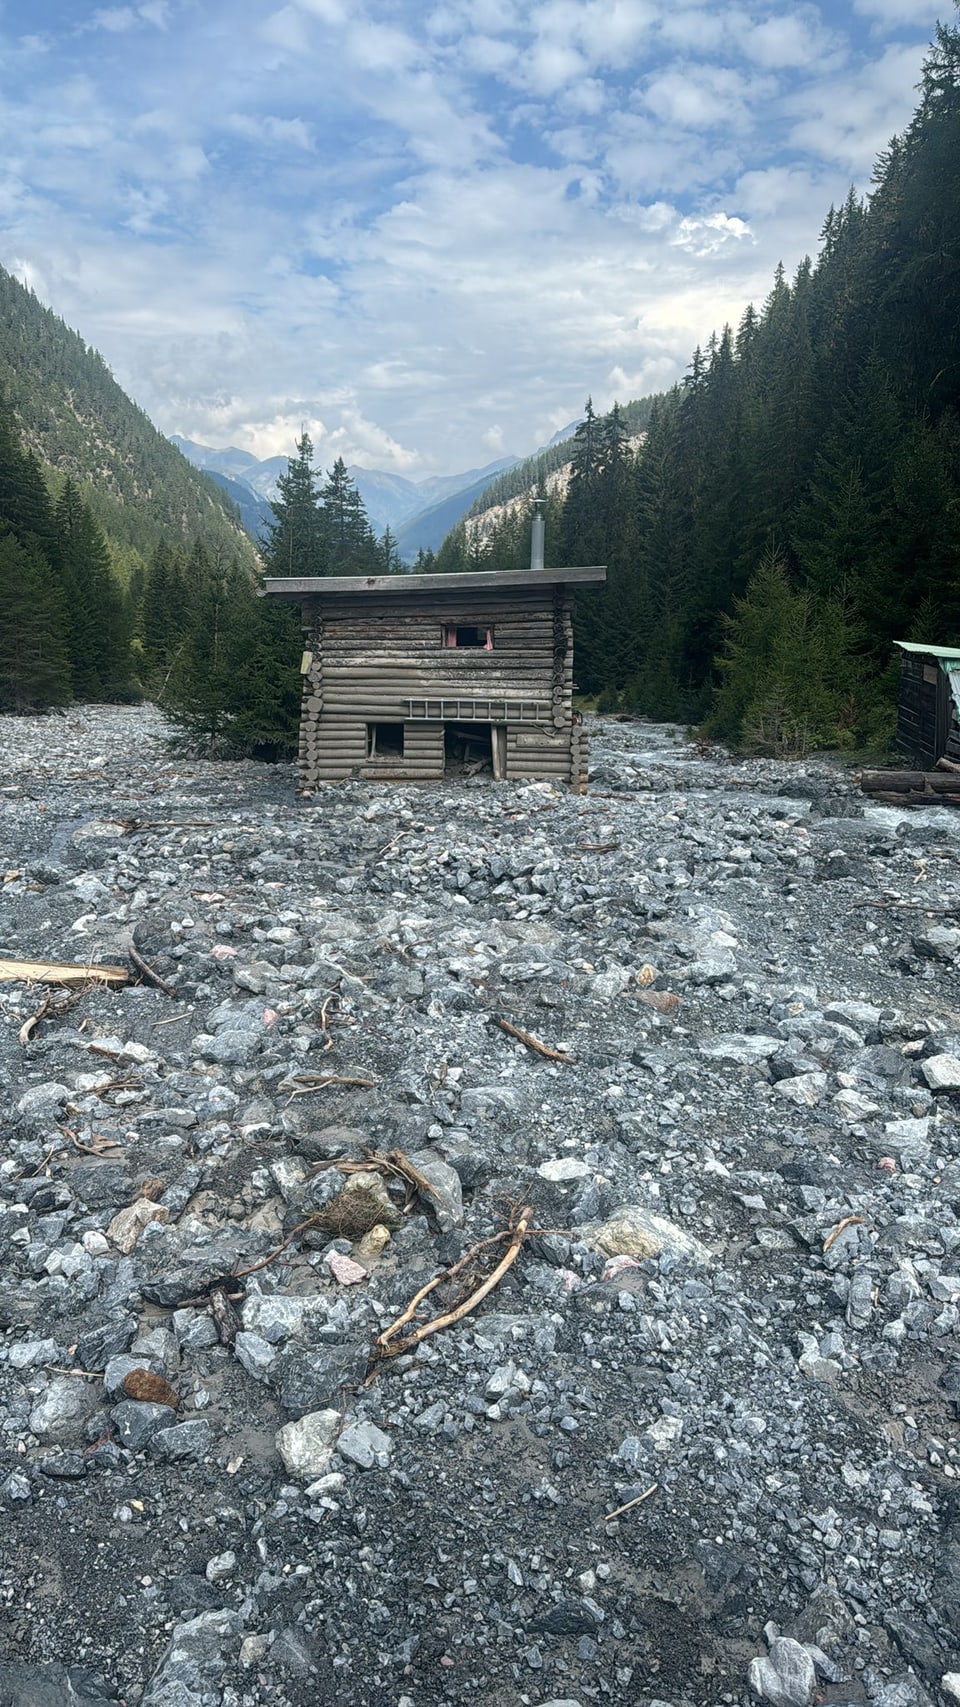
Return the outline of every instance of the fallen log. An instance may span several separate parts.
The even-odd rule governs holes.
[[[860,778],[861,791],[868,794],[937,796],[960,797],[960,774],[952,771],[938,770],[928,772],[911,771],[881,770],[862,772]]]
[[[11,982],[42,983],[69,987],[90,985],[97,982],[113,985],[127,984],[130,976],[126,968],[92,963],[78,964],[61,964],[44,961],[22,961],[0,958],[0,982]]]

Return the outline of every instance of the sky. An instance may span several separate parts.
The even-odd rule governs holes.
[[[923,58],[938,16],[956,18],[949,0],[389,0],[120,0],[0,0],[0,261],[102,353],[118,380],[163,431],[264,457],[289,454],[304,427],[324,468],[336,458],[420,480],[531,452],[579,415],[589,394],[597,410],[667,388],[685,373],[695,346],[766,297],[779,259],[790,273],[816,246],[827,211],[854,185],[866,191],[877,154],[911,117]]]

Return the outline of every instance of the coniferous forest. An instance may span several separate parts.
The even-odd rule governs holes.
[[[192,742],[222,754],[286,757],[295,750],[299,709],[299,630],[295,612],[258,597],[261,574],[238,532],[202,529],[191,542],[162,532],[150,557],[129,559],[106,534],[74,479],[47,478],[36,454],[26,446],[11,410],[0,402],[0,711],[21,713],[61,707],[72,701],[156,700]],[[339,458],[322,485],[312,467],[312,446],[305,435],[280,482],[270,536],[261,543],[261,568],[266,576],[397,572],[400,566],[393,537],[375,538],[354,484]]]
[[[939,26],[925,64],[916,115],[878,160],[871,195],[827,212],[816,263],[805,259],[791,279],[779,268],[765,302],[712,336],[673,391],[598,416],[588,402],[564,485],[550,480],[570,450],[551,451],[533,471],[546,493],[547,565],[606,563],[607,588],[580,596],[577,623],[577,686],[602,707],[700,723],[708,733],[759,752],[798,753],[814,746],[884,746],[892,733],[896,638],[960,644],[960,97],[960,28]],[[195,474],[128,401],[96,354],[0,270],[0,712],[55,708],[75,699],[155,698],[194,740],[232,754],[289,755],[297,737],[299,634],[294,613],[257,597],[257,575],[403,573],[393,538],[376,539],[342,460],[321,479],[305,434],[279,483],[270,538],[261,542],[259,566],[218,491]],[[471,517],[414,566],[419,572],[526,567],[531,513],[513,471],[504,477],[497,522],[482,529]],[[90,431],[99,445],[112,432],[110,480],[99,488],[86,464]]]
[[[960,30],[941,26],[926,61],[916,116],[877,162],[872,194],[864,204],[854,193],[826,216],[817,263],[805,259],[791,280],[779,269],[765,302],[697,350],[683,384],[653,402],[644,443],[632,449],[623,410],[597,418],[589,404],[575,440],[569,484],[547,499],[547,564],[607,563],[607,588],[579,599],[577,674],[579,688],[605,706],[706,723],[709,732],[760,751],[799,751],[811,745],[884,744],[892,730],[896,675],[891,643],[900,638],[960,645],[960,73]],[[436,567],[521,567],[528,560],[529,518],[515,510],[482,538],[466,523],[443,543]]]

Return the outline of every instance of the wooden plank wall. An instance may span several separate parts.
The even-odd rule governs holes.
[[[355,776],[435,781],[443,776],[444,754],[443,723],[409,718],[409,700],[466,699],[534,702],[543,707],[543,723],[507,723],[507,777],[547,777],[580,786],[586,755],[581,733],[575,742],[572,733],[573,648],[572,603],[569,592],[548,582],[543,588],[506,589],[497,595],[419,593],[392,597],[308,599],[303,608],[309,666],[305,675],[300,740],[301,779],[305,786]],[[370,721],[405,724],[403,759],[367,759],[367,725]],[[494,628],[494,649],[443,647],[442,636],[446,624]]]
[[[937,712],[940,687],[940,671],[934,658],[923,654],[903,653],[901,665],[901,680],[898,711],[897,744],[903,751],[927,765],[932,765],[940,755],[937,738]],[[935,672],[933,680],[925,679]]]

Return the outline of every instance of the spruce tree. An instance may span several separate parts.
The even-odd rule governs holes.
[[[63,609],[48,563],[36,547],[24,547],[8,532],[0,537],[0,712],[24,713],[67,704],[71,697],[70,670],[65,641]]]
[[[68,641],[74,697],[89,700],[123,697],[129,692],[131,675],[130,648],[132,618],[113,573],[108,546],[101,530],[73,481],[66,479],[55,512],[54,563],[68,620]]]
[[[287,473],[278,478],[276,495],[271,501],[275,519],[270,535],[261,545],[265,573],[271,577],[314,577],[328,573],[329,552],[325,520],[320,511],[317,478],[312,466],[313,446],[305,431],[297,442],[295,457],[289,459]]]
[[[335,575],[377,574],[380,570],[378,547],[356,484],[350,476],[342,457],[338,456],[321,491],[322,513],[328,553],[328,573]]]

